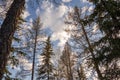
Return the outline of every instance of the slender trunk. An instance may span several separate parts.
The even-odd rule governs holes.
[[[18,21],[21,13],[24,7],[25,1],[26,0],[14,0],[12,4],[11,5],[11,6],[6,15],[6,17],[2,25],[1,24],[0,33],[0,60],[1,58],[0,63],[0,80],[2,80],[3,76],[3,75],[5,72],[6,67],[9,54],[10,54],[11,45],[13,36],[16,30]]]
[[[102,80],[103,80],[102,74],[101,73],[99,69],[98,63],[96,61],[95,56],[93,50],[93,48],[92,48],[88,37],[86,32],[84,28],[84,24],[81,22],[79,12],[78,11],[80,10],[76,10],[76,11],[78,18],[78,22],[81,24],[82,30],[85,36],[85,38],[87,42],[89,49],[90,52],[92,56],[94,65],[95,68],[99,79]]]
[[[93,59],[94,65],[95,68],[97,73],[100,80],[103,80],[102,75],[99,69],[98,63],[96,61],[95,56],[93,52],[93,50],[91,46],[90,42],[86,33],[83,25],[82,24],[82,29],[84,34],[89,47],[89,50],[91,54]]]
[[[48,64],[48,80],[49,80],[49,74],[50,70],[49,63]]]
[[[74,80],[73,79],[72,73],[71,66],[70,60],[71,62],[70,57],[70,53],[68,49],[68,60],[69,70],[69,74],[70,80]]]
[[[81,80],[81,78],[79,69],[78,67],[77,71],[79,79],[80,80]]]
[[[67,70],[67,76],[68,80],[70,80],[69,69],[68,70],[68,65],[66,66]]]
[[[65,44],[65,54],[68,54],[64,56],[66,56],[67,60],[66,58],[66,66],[67,70],[66,68],[67,72],[67,76],[68,80],[70,80],[70,76],[69,69],[69,59],[67,57],[70,57],[67,55],[69,55],[67,47],[68,47],[68,43],[66,46]]]
[[[48,72],[48,80],[49,80],[49,70]]]
[[[68,80],[73,80],[73,77],[71,67],[71,62],[70,55],[70,51],[68,47],[68,43],[66,43],[65,48],[65,54],[68,54],[66,55],[67,61],[66,59],[67,65],[66,63],[67,70]]]
[[[38,25],[34,27],[36,27],[35,30],[35,38],[34,47],[33,56],[32,69],[32,73],[31,80],[34,80],[34,71],[35,67],[34,69],[35,65],[35,58],[36,54],[35,56],[36,52],[36,48],[37,42],[38,30],[37,26],[38,28],[38,26]]]
[[[57,70],[57,80],[59,80],[59,70]]]

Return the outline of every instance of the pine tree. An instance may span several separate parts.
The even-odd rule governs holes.
[[[120,5],[120,1],[118,0],[89,0],[94,3],[95,7],[94,12],[90,15],[89,20],[90,23],[95,22],[98,24],[99,28],[104,35],[100,40],[94,43],[94,45],[96,45],[97,56],[96,59],[99,64],[105,68],[104,72],[103,70],[103,75],[106,80],[108,80],[119,79],[120,77],[119,73],[120,71],[119,65],[118,62],[120,58],[120,41],[119,37],[120,31],[120,8],[119,10]]]
[[[41,65],[39,65],[38,74],[38,79],[37,77],[38,80],[43,79],[44,80],[45,79],[50,80],[52,77],[52,70],[53,66],[51,60],[51,56],[53,55],[53,51],[52,46],[50,39],[50,36],[49,36],[46,41],[45,44],[45,46],[43,50],[43,53],[41,54],[42,58]]]
[[[0,59],[1,57],[0,64],[0,79],[2,80],[3,76],[4,72],[5,74],[6,68],[4,67],[6,67],[8,59],[9,53],[10,55],[10,50],[13,36],[16,30],[18,21],[20,17],[20,15],[24,7],[25,1],[26,0],[14,0],[6,15],[5,21],[4,19],[2,26],[1,24],[0,33]]]

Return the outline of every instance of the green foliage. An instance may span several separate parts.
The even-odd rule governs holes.
[[[36,79],[40,80],[38,79],[43,79],[47,78],[49,80],[50,77],[52,72],[53,66],[51,62],[51,56],[53,55],[53,51],[50,39],[50,36],[49,36],[46,41],[45,44],[45,46],[43,50],[43,53],[41,54],[42,58],[42,63],[41,61],[42,64],[37,67],[39,67],[38,72],[38,78]]]
[[[105,74],[104,76],[106,80],[111,80],[110,76],[112,76],[114,78],[116,77],[112,75],[116,75],[117,78],[118,76],[118,74],[114,72],[113,74],[112,70],[114,67],[110,65],[118,65],[116,61],[115,63],[114,60],[119,60],[120,58],[120,40],[119,36],[120,32],[120,8],[119,10],[120,5],[120,1],[114,0],[89,0],[94,3],[95,7],[94,12],[90,15],[89,20],[89,22],[96,22],[99,26],[100,30],[106,35],[98,41],[93,44],[97,47],[95,48],[96,50],[96,60],[99,64],[100,65],[104,66],[104,68],[106,69],[104,73]],[[118,71],[119,67],[118,69],[113,69],[117,71]],[[107,68],[105,68],[106,67],[107,65]]]

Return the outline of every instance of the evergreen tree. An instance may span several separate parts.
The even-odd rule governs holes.
[[[63,75],[66,74],[66,78],[67,78],[67,80],[73,80],[73,65],[74,65],[74,59],[72,59],[73,58],[73,54],[71,53],[71,48],[70,48],[70,45],[68,44],[68,42],[66,42],[65,46],[64,46],[64,49],[62,55],[61,55],[60,60],[61,60],[61,62],[63,64],[63,66],[65,66],[65,68],[63,68],[64,71],[63,72],[65,73],[61,75]],[[64,69],[65,69],[65,70]]]
[[[11,45],[13,36],[16,30],[18,21],[20,17],[20,15],[24,7],[25,1],[26,0],[14,0],[6,15],[6,17],[1,26],[0,31],[0,59],[1,57],[0,64],[0,80],[2,80],[3,76],[3,75],[6,71],[6,67],[8,59],[8,57],[10,54]]]
[[[120,74],[119,62],[118,64],[120,57],[120,37],[119,39],[120,29],[120,1],[118,0],[89,0],[94,3],[95,7],[94,11],[90,16],[88,21],[90,22],[88,23],[96,22],[98,24],[99,28],[104,35],[100,40],[94,43],[94,44],[96,47],[96,51],[97,55],[96,56],[96,60],[100,65],[101,66],[105,68],[105,70],[103,71],[101,70],[105,79],[106,80],[111,80],[115,79],[116,80],[120,79],[120,75],[119,72]]]
[[[51,60],[51,56],[53,55],[53,51],[50,39],[50,36],[49,36],[46,41],[45,44],[45,46],[43,50],[43,53],[41,54],[42,58],[41,65],[39,65],[38,74],[38,78],[37,79],[39,80],[44,79],[42,80],[48,79],[46,80],[51,80],[52,76],[52,70],[53,66]]]

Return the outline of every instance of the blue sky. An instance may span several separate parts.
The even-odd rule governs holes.
[[[38,2],[36,3],[37,0],[26,0],[27,4],[26,5],[26,12],[25,17],[27,21],[34,21],[31,19],[35,19],[38,16],[42,17],[41,18],[42,24],[43,22],[43,27],[45,28],[49,28],[51,30],[52,34],[52,40],[54,40],[54,41],[59,39],[58,47],[59,46],[63,46],[66,40],[68,40],[69,36],[70,37],[66,32],[65,34],[64,29],[67,26],[64,24],[65,16],[67,15],[68,11],[73,10],[71,9],[75,6],[77,6],[84,9],[86,7],[91,7],[92,9],[92,4],[90,3],[86,0],[56,0],[58,2],[56,3],[61,3],[59,4],[57,4],[57,5],[51,2],[55,0],[43,0],[41,0],[38,4]],[[48,33],[50,33],[49,30]]]
[[[52,35],[52,36],[51,40],[53,41],[53,45],[56,45],[53,47],[63,48],[64,45],[67,40],[69,39],[70,35],[65,32],[64,30],[67,26],[68,25],[64,24],[64,21],[66,16],[69,10],[70,12],[74,6],[77,6],[83,9],[83,10],[88,7],[89,7],[91,11],[93,7],[93,5],[86,0],[57,0],[55,1],[60,1],[60,3],[61,4],[57,5],[51,2],[48,2],[53,0],[46,1],[48,0],[37,0],[41,2],[38,3],[40,4],[36,3],[36,0],[26,0],[26,12],[25,10],[23,17],[27,20],[25,21],[31,22],[38,16],[42,17],[41,18],[41,22],[43,23],[43,29],[45,29],[45,31],[48,35]],[[30,77],[26,78],[23,80],[30,80]],[[14,74],[14,71],[13,72]]]
[[[48,0],[42,0],[38,3],[35,2],[35,0],[26,0],[27,4],[26,5],[26,11],[24,15],[24,16],[28,22],[32,22],[37,16],[40,16],[41,17],[41,21],[43,24],[43,29],[45,29],[47,34],[50,35],[51,33],[52,37],[51,35],[51,39],[53,42],[54,48],[61,48],[61,50],[62,50],[65,43],[70,37],[70,35],[63,30],[68,26],[65,23],[64,25],[65,18],[68,13],[68,11],[71,11],[74,6],[79,6],[77,7],[82,8],[83,12],[83,15],[86,8],[90,8],[89,9],[88,11],[90,12],[93,8],[93,7],[92,3],[90,3],[86,0],[57,0],[55,1],[60,1],[60,3],[61,4],[57,5],[53,3],[48,1],[50,1],[54,1],[52,0],[46,1]],[[25,79],[25,80],[29,80],[29,77]],[[56,54],[56,59],[58,56],[59,55],[60,57],[59,53],[57,56]]]
[[[57,5],[51,2],[48,1],[52,1],[54,0],[44,1],[46,0],[41,0],[39,4],[34,1],[36,0],[31,0],[31,2],[28,0],[26,6],[26,12],[25,16],[26,20],[32,22],[34,18],[35,19],[38,15],[39,16],[41,17],[41,21],[43,24],[43,29],[45,29],[47,34],[50,35],[51,33],[52,37],[51,35],[51,39],[53,42],[54,48],[61,48],[61,50],[62,50],[65,43],[70,37],[70,34],[67,33],[63,30],[67,27],[69,26],[65,24],[64,25],[65,18],[69,11],[73,11],[72,10],[74,6],[79,6],[77,7],[82,8],[83,12],[84,15],[84,11],[88,8],[90,9],[88,10],[89,12],[93,9],[93,5],[86,0],[59,0],[62,3],[58,5]],[[56,54],[56,59],[59,54],[60,57],[59,53],[57,56]],[[28,80],[30,79],[25,79]],[[55,0],[57,1],[59,1],[57,0]]]

